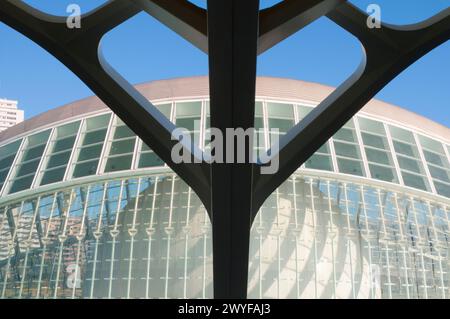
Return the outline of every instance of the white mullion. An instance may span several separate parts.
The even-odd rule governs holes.
[[[176,105],[175,101],[171,101],[171,111],[169,117],[169,121],[171,121],[175,126],[176,120]],[[164,162],[164,167],[170,168],[168,164]]]
[[[385,236],[387,237],[388,235],[388,231],[386,225],[386,221],[384,209],[385,209],[385,205],[383,203],[381,196],[381,190],[379,189],[377,189],[377,197],[379,209],[380,217],[383,229],[384,235]],[[386,195],[386,201],[387,199],[387,193]]]
[[[2,208],[4,213],[0,215],[1,219],[0,220],[0,232],[2,232],[4,227],[4,223],[7,222],[7,214],[8,206],[6,206]]]
[[[384,123],[383,124],[386,133],[386,137],[390,151],[395,170],[397,175],[398,181],[400,185],[405,186],[403,178],[397,156],[397,153],[394,146],[393,141],[388,124]]]
[[[152,201],[152,205],[150,217],[150,222],[148,230],[147,228],[148,240],[147,262],[146,288],[146,297],[148,300],[149,296],[149,287],[151,259],[151,258],[152,236],[154,232],[153,224],[154,222],[154,216],[156,199],[158,182],[159,177],[157,176],[155,179],[154,184],[154,188]]]
[[[331,193],[330,182],[328,179],[327,183],[328,201],[328,205],[330,220],[330,232],[329,232],[331,236],[331,249],[332,257],[331,255],[333,274],[333,294],[335,300],[336,298],[336,294],[337,288],[336,284],[337,280],[336,277],[335,260],[335,256],[334,239],[335,235],[333,227],[333,212],[332,208]]]
[[[371,299],[375,299],[374,287],[373,286],[372,282],[373,276],[372,261],[372,257],[371,236],[369,226],[369,221],[366,209],[366,203],[365,199],[364,186],[360,185],[360,191],[362,203],[362,209],[364,214],[365,220],[365,226],[367,234],[366,239],[367,244],[368,248],[369,274],[371,282]]]
[[[39,210],[41,197],[38,197],[36,204],[36,206],[33,213],[32,221],[30,227],[30,229],[27,240],[25,241],[26,249],[25,258],[24,258],[22,275],[19,291],[18,298],[20,299],[22,298],[23,288],[25,280],[27,267],[29,251],[30,251],[30,246],[32,242],[33,229],[35,225],[36,216]]]
[[[63,181],[67,181],[72,174],[73,169],[76,161],[75,160],[75,155],[78,151],[78,147],[80,147],[81,136],[83,131],[86,124],[86,119],[81,119],[80,123],[74,143],[72,149],[71,154],[68,161],[65,173],[63,179]]]
[[[122,197],[123,195],[124,183],[126,182],[122,179],[120,189],[117,201],[116,213],[114,225],[113,229],[110,232],[112,239],[111,262],[110,265],[109,284],[108,291],[108,299],[111,299],[112,295],[112,291],[113,275],[114,270],[115,254],[116,238],[120,231],[118,229],[118,225],[120,214]]]
[[[64,243],[67,238],[66,233],[68,221],[70,217],[70,212],[72,205],[74,196],[76,197],[76,194],[74,195],[74,191],[72,188],[70,195],[66,213],[62,212],[65,216],[64,217],[64,222],[62,231],[59,237],[60,244],[59,249],[58,263],[57,268],[57,272],[55,282],[55,287],[53,297],[55,299],[57,298],[58,286],[62,260]]]
[[[22,201],[21,204],[19,214],[18,212],[17,222],[15,221],[14,216],[14,214],[12,217],[14,221],[14,230],[12,234],[11,235],[11,245],[10,249],[15,249],[15,242],[18,230],[18,222],[20,221],[23,210],[24,205],[24,201]],[[6,288],[7,286],[8,274],[10,270],[11,266],[11,258],[14,256],[9,256],[8,259],[7,267],[6,267],[3,285],[2,298],[3,299],[5,298]],[[11,228],[10,224],[8,228]],[[11,251],[7,252],[10,253]]]
[[[420,230],[420,226],[417,217],[417,212],[415,208],[414,201],[415,201],[413,197],[411,196],[410,195],[410,200],[411,208],[415,224],[416,224],[416,228],[418,239],[418,248],[422,245],[424,241],[423,240],[422,235]]]
[[[184,267],[184,273],[183,292],[183,296],[186,300],[187,296],[187,265],[188,253],[188,249],[189,227],[190,210],[191,202],[191,189],[189,186],[188,191],[188,198],[186,216],[185,236],[185,240]]]
[[[8,274],[10,266],[10,260],[11,256],[8,255],[10,255],[10,251],[8,248],[8,253],[7,257],[8,259],[7,266],[5,272],[3,283],[1,298],[4,299],[5,297],[6,289]],[[9,208],[10,207],[6,206],[4,212],[4,216],[6,216],[6,217],[2,218],[2,222],[0,230],[4,230],[3,229],[4,218],[8,219],[7,218],[7,216],[6,215]],[[7,219],[6,221],[6,223],[8,223]]]
[[[428,163],[424,155],[423,149],[417,134],[416,132],[413,132],[414,139],[418,150],[420,159],[430,186],[431,191],[433,194],[437,194],[436,187],[435,189],[434,181],[429,170]]]
[[[139,169],[139,163],[142,157],[143,152],[142,151],[142,150],[144,143],[141,138],[138,137],[137,140],[136,144],[135,159],[133,160],[134,162],[132,168],[133,169]]]
[[[134,250],[134,238],[137,233],[136,224],[137,214],[139,206],[139,196],[141,184],[141,179],[138,179],[138,182],[135,199],[135,203],[133,215],[132,227],[128,230],[130,237],[130,246],[128,271],[127,292],[127,299],[131,298],[130,297],[131,287],[131,283],[132,269],[134,254],[133,256]]]
[[[437,246],[439,242],[439,240],[435,224],[434,220],[434,216],[431,205],[431,202],[427,200],[426,203],[428,209],[428,213],[430,217],[431,224],[434,240],[436,243]],[[435,246],[434,244],[433,246]]]
[[[314,278],[315,286],[314,284],[315,290],[314,288],[315,294],[315,299],[319,298],[318,297],[318,290],[317,285],[318,287],[317,268],[318,264],[317,255],[317,247],[316,232],[317,234],[316,225],[316,213],[314,201],[314,199],[313,178],[309,180],[310,187],[311,209],[312,214],[313,232],[313,238],[314,260]]]
[[[420,228],[417,217],[417,212],[415,208],[414,202],[414,198],[410,197],[411,206],[412,212],[414,216],[414,220],[416,224],[417,234],[418,234],[419,242],[418,246],[417,247],[419,255],[420,253],[421,266],[423,285],[425,295],[425,299],[428,299],[428,293],[427,288],[428,290],[427,284],[425,267],[425,263],[423,255],[422,242],[422,238],[420,230]]]
[[[88,206],[91,186],[89,185],[87,189],[85,200],[84,204],[82,217],[80,231],[76,238],[78,242],[77,252],[75,265],[76,265],[74,276],[75,281],[72,288],[72,299],[75,299],[75,297],[77,286],[77,281],[79,269],[79,265],[80,255],[81,251],[82,241],[84,238],[85,234],[83,230],[85,226],[85,222]],[[80,192],[82,191],[80,188]]]
[[[199,149],[203,151],[204,150],[204,146],[206,126],[205,124],[206,122],[206,105],[205,100],[202,100],[201,103],[200,121],[199,138],[199,143],[198,145]]]
[[[450,150],[449,152],[450,147],[443,143],[442,145],[444,150],[444,153],[446,157],[448,166],[447,166],[450,170]]]
[[[94,291],[96,269],[97,265],[98,251],[98,247],[100,238],[102,235],[101,228],[103,216],[103,212],[105,208],[106,202],[106,198],[108,187],[108,182],[105,182],[103,186],[103,190],[101,206],[100,210],[98,214],[98,218],[96,230],[93,235],[94,235],[95,241],[95,247],[93,265],[92,275],[91,280],[90,295],[90,299],[93,299],[93,295]]]
[[[26,141],[28,140],[28,137],[27,137],[22,138],[22,139],[16,154],[15,158],[12,163],[9,169],[9,171],[0,190],[0,198],[5,195],[6,195],[7,191],[7,188],[9,192],[10,178],[14,175],[17,169],[17,165],[21,160],[23,156],[23,152],[25,148]]]
[[[441,248],[437,248],[436,251],[438,255],[438,259],[440,276],[441,285],[442,299],[446,298],[445,290],[445,286],[443,276],[443,271],[441,254],[439,250]],[[434,220],[434,215],[432,210],[431,203],[428,201],[426,202],[431,221],[431,226],[433,230],[434,237],[435,243],[436,241],[436,246],[439,246],[439,238],[438,238]]]
[[[351,279],[352,295],[353,299],[356,299],[355,284],[354,273],[352,255],[352,251],[350,235],[352,231],[351,230],[351,224],[349,206],[347,187],[347,183],[343,183],[344,193],[345,207],[346,211],[348,228],[347,237],[347,248],[348,246],[350,265]]]
[[[41,180],[43,174],[44,166],[46,166],[48,162],[48,158],[51,154],[51,152],[53,149],[54,143],[53,139],[57,136],[57,128],[53,127],[55,128],[52,128],[48,138],[43,152],[31,184],[30,189],[33,189],[37,187]]]
[[[339,169],[338,164],[336,152],[334,144],[334,139],[332,136],[329,140],[330,155],[332,162],[333,168],[333,172],[339,173]]]
[[[137,169],[139,158],[140,160],[141,139],[137,136],[136,135],[135,140],[133,153],[131,165],[131,170],[133,170]]]
[[[444,210],[444,214],[447,224],[447,228],[450,232],[450,220],[448,216],[447,206],[442,206],[443,212]]]
[[[399,226],[400,234],[400,243],[402,250],[402,257],[405,280],[406,280],[406,285],[405,283],[407,299],[410,299],[410,295],[409,286],[410,288],[409,280],[408,269],[406,257],[407,252],[406,251],[407,240],[405,238],[404,231],[403,227],[406,225],[403,225],[407,222],[406,218],[404,223],[402,220],[401,211],[398,202],[398,194],[394,192],[394,201],[397,214],[397,221]]]
[[[170,261],[171,235],[173,230],[172,226],[173,208],[174,192],[175,180],[175,176],[176,175],[172,176],[171,193],[170,197],[169,218],[168,225],[165,230],[167,235],[167,241],[166,262],[165,283],[165,293],[164,295],[165,299],[168,299],[168,295],[169,273]]]
[[[296,247],[295,246],[296,266],[296,291],[297,299],[300,299],[300,284],[299,271],[300,273],[299,264],[299,257],[298,250],[300,232],[298,230],[299,225],[298,224],[298,215],[297,206],[296,195],[297,197],[296,188],[296,178],[294,175],[292,179],[294,210],[295,226],[295,230],[296,230],[294,234]],[[260,284],[261,286],[261,281]]]
[[[202,231],[203,233],[203,273],[202,292],[202,298],[206,300],[206,262],[207,258],[206,254],[207,250],[207,238],[206,229],[208,221],[208,217],[206,209],[204,211],[204,223]]]
[[[104,144],[101,151],[97,167],[96,175],[100,175],[104,171],[104,167],[106,162],[107,154],[109,153],[111,145],[112,139],[110,140],[113,131],[115,131],[115,126],[117,123],[117,117],[113,112],[110,116],[110,120],[108,125],[106,134],[105,135]]]
[[[281,267],[280,245],[280,236],[279,209],[280,211],[279,204],[279,188],[277,188],[275,192],[276,192],[276,218],[277,232],[276,230],[277,238],[277,280],[276,278],[277,284],[277,299],[280,299],[280,295]]]
[[[262,299],[263,292],[262,289],[262,284],[263,278],[262,269],[263,265],[262,260],[262,254],[263,240],[262,236],[263,218],[263,208],[262,205],[258,212],[259,226],[260,229],[258,238],[259,240],[259,267],[258,271],[259,289],[259,298]]]
[[[49,236],[50,226],[52,222],[53,216],[57,206],[57,200],[58,194],[56,191],[53,198],[52,205],[49,218],[48,219],[47,225],[44,237],[42,238],[43,244],[43,248],[41,261],[39,275],[38,280],[38,284],[36,298],[39,298],[41,289],[43,272],[44,267],[47,248],[49,241],[48,234]]]
[[[385,246],[384,247],[384,248],[386,256],[386,262],[388,283],[388,291],[389,299],[392,299],[392,289],[391,272],[390,265],[389,250],[388,241],[383,241],[385,242],[380,244]],[[377,196],[380,214],[382,225],[383,223],[383,231],[385,236],[388,237],[388,232],[386,227],[386,223],[385,214],[384,212],[385,206],[382,201],[381,196],[381,192],[379,188],[377,191]],[[387,199],[387,193],[386,195],[386,201]]]
[[[399,206],[398,201],[398,195],[395,191],[394,196],[394,202],[396,210],[397,216],[397,220],[399,227],[401,241],[404,241],[405,239],[404,228],[403,228],[405,223],[406,223],[406,219],[404,224],[404,222],[402,220],[402,213]]]
[[[265,142],[265,150],[267,151],[269,150],[271,145],[270,140],[270,132],[269,121],[268,117],[267,104],[265,100],[263,101],[262,101],[263,121],[264,138]]]
[[[366,172],[366,176],[367,178],[371,178],[371,174],[368,162],[367,156],[365,150],[365,146],[363,141],[361,132],[359,124],[359,121],[355,118],[353,121],[358,145],[360,150],[361,156],[361,160],[362,158],[364,168]]]

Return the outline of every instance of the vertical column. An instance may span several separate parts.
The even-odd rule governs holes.
[[[259,0],[208,0],[208,35],[211,114],[211,126],[219,129],[225,134],[227,128],[241,128],[245,130],[254,126],[257,51],[259,12]],[[233,164],[212,163],[211,174],[212,203],[210,211],[213,226],[214,298],[247,298],[249,244],[252,210],[252,193],[253,165],[250,161],[249,153],[253,138],[252,134],[248,137],[246,163],[236,164],[236,144],[233,149],[224,150],[224,159],[233,158]],[[234,156],[230,154],[234,150]]]

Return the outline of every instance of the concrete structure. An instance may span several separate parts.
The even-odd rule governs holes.
[[[213,298],[212,229],[209,217],[197,195],[116,116],[95,96],[47,112],[0,133],[0,298]],[[248,296],[255,298],[450,298],[450,129],[401,108],[376,100],[372,100],[269,197],[258,212],[251,229],[248,287]],[[332,88],[318,84],[286,79],[257,78],[256,90],[255,127],[258,131],[256,148],[267,150],[271,144],[270,128],[278,128],[282,136],[332,92]],[[207,76],[159,81],[138,85],[137,89],[176,125],[186,127],[199,137],[199,148],[208,151],[209,103]],[[201,124],[197,131],[193,124],[197,119]]]
[[[19,109],[18,108],[18,103],[19,102],[5,99],[0,99],[0,132],[5,130],[10,127],[22,122],[24,119],[24,111]]]

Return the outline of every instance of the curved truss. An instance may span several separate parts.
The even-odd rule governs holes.
[[[0,4],[0,20],[37,43],[69,68],[101,99],[197,193],[207,209],[213,224],[214,286],[215,298],[245,298],[247,293],[249,235],[253,219],[266,198],[378,92],[401,72],[424,55],[450,38],[450,8],[428,20],[412,26],[400,27],[385,24],[379,29],[370,29],[366,27],[367,16],[345,0],[286,0],[268,9],[259,10],[259,0],[208,0],[208,10],[199,8],[186,0],[112,0],[83,16],[83,27],[79,29],[68,29],[64,18],[51,16],[35,9],[18,0],[2,0]],[[245,129],[253,126],[257,56],[324,15],[357,37],[363,45],[366,56],[358,70],[343,84],[288,133],[281,142],[279,153],[273,155],[279,158],[280,170],[274,175],[260,175],[258,164],[210,164],[203,162],[196,164],[175,164],[171,158],[171,149],[178,141],[172,139],[172,130],[176,127],[105,62],[99,49],[103,35],[143,10],[153,16],[198,48],[209,55],[210,75],[211,125],[220,129],[241,127]],[[191,151],[191,147],[185,144],[185,151]]]

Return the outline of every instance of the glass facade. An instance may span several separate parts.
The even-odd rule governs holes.
[[[213,291],[211,224],[206,210],[194,192],[162,162],[160,158],[117,117],[106,110],[33,131],[0,144],[0,298],[211,298]],[[268,198],[258,213],[251,231],[248,292],[250,298],[450,298],[450,160],[450,142],[420,133],[410,128],[381,121],[361,113],[353,118]],[[284,138],[289,129],[308,115],[314,107],[303,103],[258,99],[255,114],[256,141],[255,151],[268,151],[274,133]],[[163,114],[178,126],[185,127],[203,150],[208,151],[210,120],[208,99],[192,99],[155,103]]]

